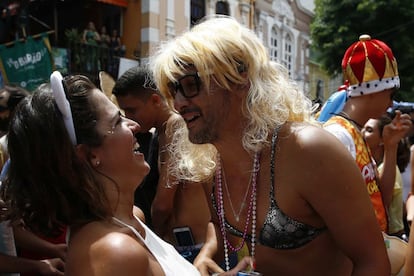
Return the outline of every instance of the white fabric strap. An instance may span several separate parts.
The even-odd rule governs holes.
[[[66,97],[63,85],[63,77],[59,71],[55,71],[51,74],[50,79],[51,86],[55,99],[55,100],[59,109],[62,114],[65,125],[73,145],[77,145],[75,130],[73,122],[72,114],[69,102]]]

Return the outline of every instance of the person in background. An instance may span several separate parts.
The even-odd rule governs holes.
[[[27,230],[19,224],[12,226],[8,220],[4,220],[3,215],[1,215],[0,228],[0,274],[5,275],[63,275],[66,246],[65,244],[54,244],[38,237],[38,236]],[[10,158],[7,148],[7,133],[11,116],[12,116],[17,105],[21,100],[31,93],[19,86],[10,84],[0,89],[0,128],[5,133],[0,139],[1,167],[1,174],[0,179],[3,180],[7,171],[6,161]],[[43,258],[35,259],[22,255],[22,248],[34,250],[41,252],[45,255]],[[1,201],[2,214],[7,207],[3,201]],[[16,244],[19,250],[16,250]]]
[[[151,207],[151,220],[155,232],[165,240],[173,244],[180,253],[192,262],[198,253],[206,238],[207,225],[210,220],[210,215],[205,195],[201,184],[179,180],[169,173],[170,162],[179,162],[180,156],[170,156],[168,148],[174,138],[176,126],[184,126],[184,122],[180,116],[173,111],[151,81],[151,73],[146,66],[129,68],[116,82],[113,92],[121,109],[125,112],[126,117],[140,124],[142,132],[146,132],[155,127],[154,140],[158,146],[156,150],[151,150],[152,154],[151,158],[158,161],[152,169],[158,170],[159,176],[158,183],[145,183],[145,185],[156,188]],[[195,147],[203,147],[199,145],[191,145]]]
[[[409,238],[408,247],[405,257],[404,274],[406,276],[410,276],[414,275],[414,237],[413,239],[411,235]],[[412,221],[411,220],[411,224],[410,226],[412,230],[413,226]]]
[[[398,144],[396,174],[392,199],[387,213],[388,217],[388,229],[387,233],[391,235],[396,236],[404,240],[408,240],[405,232],[403,220],[403,211],[404,207],[402,193],[402,184],[401,171],[403,173],[409,162],[410,156],[410,151],[404,139],[401,139]],[[361,131],[364,138],[368,145],[380,173],[383,169],[384,145],[383,134],[384,127],[392,122],[392,118],[387,114],[377,119],[369,119],[365,124]]]
[[[100,45],[104,47],[108,47],[110,46],[111,38],[107,31],[106,26],[102,26],[101,29],[99,36],[100,36]]]
[[[1,198],[0,200],[0,274],[4,276],[11,276],[26,275],[32,273],[36,275],[64,275],[64,263],[66,252],[66,245],[56,245],[39,238],[31,232],[25,230],[21,225],[13,227],[10,223],[10,221],[6,219],[7,206]],[[49,256],[56,256],[49,259],[42,259],[36,260],[28,258],[17,256],[16,244],[19,246],[25,246],[29,248],[35,249]],[[3,180],[7,171],[8,163],[6,163],[0,176],[0,179]]]
[[[124,51],[120,36],[117,29],[113,29],[110,38],[110,46],[113,56],[122,56],[125,54]]]
[[[35,260],[43,261],[49,259],[59,258],[61,261],[53,260],[52,264],[61,265],[65,259],[66,251],[66,230],[63,226],[60,232],[60,235],[54,237],[38,233],[34,233],[29,229],[25,229],[24,225],[16,224],[12,226],[8,225],[8,222],[4,222],[2,229],[2,233],[12,233],[13,237],[10,239],[15,241],[17,253],[17,256],[29,261],[30,260],[37,261]],[[2,109],[0,116],[3,116],[2,121],[2,129],[7,130],[10,119],[13,114],[16,107],[20,101],[30,94],[30,92],[17,85],[7,85],[2,89],[0,91],[0,109]],[[7,145],[7,133],[0,138],[0,149],[2,160],[0,166],[2,169],[9,156]],[[27,276],[36,275],[37,271],[28,271],[28,269],[24,269],[20,272],[22,276]],[[12,227],[12,229],[8,229],[7,227]],[[3,173],[6,174],[7,170]]]
[[[13,243],[14,241],[13,232],[7,231],[7,229],[12,230],[12,228],[7,220],[0,222],[0,231],[1,235],[0,250],[0,274],[4,276],[12,276],[23,275],[26,273],[32,273],[35,275],[64,275],[64,261],[60,258],[56,258],[36,260],[17,256],[16,249]],[[38,242],[44,243],[45,241],[41,240],[36,236],[29,232],[26,232],[25,237],[26,241],[32,242],[31,247],[40,245]],[[40,248],[46,248],[51,244],[42,244]],[[1,203],[2,208],[7,207],[2,203]]]
[[[187,128],[177,129],[188,135],[190,141],[197,144],[213,143],[218,152],[215,160],[214,182],[204,184],[205,192],[209,197],[210,210],[214,227],[209,228],[209,237],[194,263],[204,275],[232,268],[232,256],[249,256],[254,259],[253,268],[264,275],[390,275],[390,266],[382,237],[361,175],[353,159],[339,141],[311,120],[311,102],[288,77],[287,70],[277,63],[270,61],[268,51],[256,34],[233,18],[224,16],[217,16],[204,20],[185,33],[161,45],[153,55],[150,62],[155,82],[160,91],[185,120]]]
[[[2,187],[5,202],[9,208],[8,218],[13,222],[23,221],[27,227],[53,233],[62,225],[70,225],[69,247],[65,266],[65,275],[71,276],[94,275],[135,275],[139,272],[144,275],[199,275],[198,270],[176,252],[174,248],[156,235],[142,222],[143,212],[134,207],[134,191],[149,171],[149,167],[139,149],[135,135],[141,128],[137,123],[122,116],[117,106],[85,76],[71,75],[63,79],[59,72],[54,72],[51,76],[50,86],[46,83],[19,104],[11,121],[9,136],[10,168]],[[238,270],[246,266],[249,259],[239,264]]]
[[[118,78],[118,74],[120,57],[123,57],[125,54],[125,47],[126,46],[122,45],[121,38],[119,34],[117,29],[113,29],[111,33],[110,42],[110,59],[108,72],[116,79]]]
[[[25,96],[29,95],[29,91],[28,91],[21,87],[13,84],[9,84],[0,89],[0,130],[2,133],[0,140],[0,171],[8,158],[7,143],[7,133],[9,125],[10,118],[13,113],[15,107]]]
[[[101,40],[100,36],[96,29],[94,22],[90,21],[85,29],[82,34],[82,41],[85,43],[92,45],[98,45],[98,44]]]
[[[377,118],[386,113],[387,109],[392,106],[394,96],[400,85],[400,80],[398,74],[397,62],[390,48],[382,41],[372,38],[368,35],[361,35],[358,41],[349,46],[344,55],[342,62],[344,81],[347,85],[347,100],[342,111],[328,120],[324,125],[325,130],[335,135],[350,152],[361,172],[375,212],[379,226],[384,233],[388,232],[387,210],[391,203],[394,189],[397,160],[397,154],[398,142],[405,137],[412,124],[409,116],[398,111],[390,124],[384,127],[382,138],[384,146],[383,161],[383,170],[379,175],[373,160],[372,155],[361,132],[364,125],[370,118]]]
[[[100,37],[99,44],[100,47],[98,48],[99,50],[100,68],[104,70],[108,70],[110,66],[109,67],[111,57],[110,42],[110,36],[107,31],[106,26],[103,25],[100,30],[99,37]]]
[[[414,165],[414,126],[407,136],[410,143],[410,162],[408,167],[409,173],[406,177],[408,183],[405,188],[404,193],[405,207],[406,215],[405,217],[407,225],[406,229],[409,235],[411,229],[411,225],[414,217]],[[411,112],[410,115],[414,122],[414,112]]]
[[[141,152],[144,153],[146,161],[150,166],[150,171],[138,188],[135,193],[135,204],[144,212],[146,224],[152,228],[151,207],[157,188],[159,178],[158,165],[158,140],[156,131],[149,128],[145,131],[143,126],[136,117],[136,114],[141,111],[136,108],[135,102],[139,103],[143,102],[133,95],[139,95],[139,90],[150,89],[145,87],[146,81],[146,77],[145,73],[137,74],[141,71],[138,67],[134,68],[129,69],[116,81],[112,90],[112,95],[114,95],[118,105],[128,119],[130,119],[140,124],[141,128],[140,132],[136,134],[137,139],[140,145]],[[123,104],[120,106],[119,101]]]

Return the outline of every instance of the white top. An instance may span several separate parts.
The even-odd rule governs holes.
[[[127,227],[144,243],[159,263],[164,272],[166,276],[200,276],[199,272],[192,264],[179,254],[173,246],[160,238],[135,216],[135,217],[144,229],[146,234],[144,239],[135,228],[114,217],[113,216],[113,220],[120,225]]]
[[[356,158],[356,152],[355,143],[352,137],[348,131],[342,126],[340,124],[335,123],[324,126],[325,131],[326,130],[338,138],[351,154],[352,155],[355,160]]]

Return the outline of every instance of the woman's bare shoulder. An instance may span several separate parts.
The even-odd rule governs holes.
[[[94,222],[86,225],[77,231],[70,242],[68,255],[70,261],[67,265],[74,267],[82,267],[90,269],[98,275],[129,275],[128,271],[144,270],[148,269],[148,255],[146,250],[143,245],[132,236],[116,227],[104,222]]]

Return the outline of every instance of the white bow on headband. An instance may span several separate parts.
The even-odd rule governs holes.
[[[63,85],[63,77],[59,71],[54,71],[50,77],[50,82],[53,93],[58,107],[63,116],[64,123],[69,135],[73,145],[77,145],[75,130],[73,122],[72,114],[69,102],[66,97]]]

